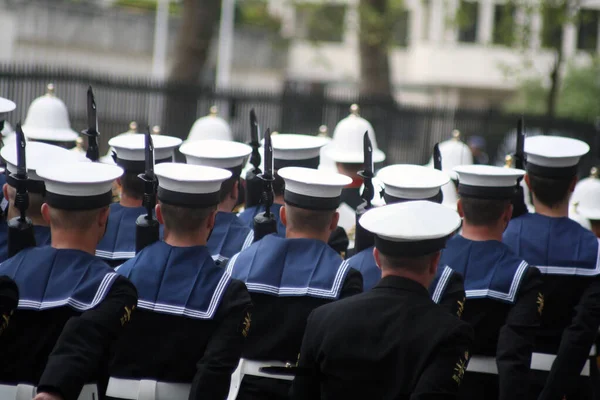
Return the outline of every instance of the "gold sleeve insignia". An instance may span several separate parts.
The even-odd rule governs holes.
[[[537,304],[537,311],[541,316],[544,308],[544,297],[542,293],[538,293],[536,304]]]
[[[135,310],[136,306],[134,305],[130,308],[126,306],[124,308],[124,313],[122,317],[120,319],[121,325],[123,326],[131,320],[131,315],[134,310]]]
[[[9,312],[11,313],[3,314],[1,315],[0,326],[0,336],[8,326],[10,321],[10,319],[13,313],[13,311]]]
[[[242,335],[246,338],[248,334],[251,326],[251,313],[249,312],[247,312],[243,322]]]
[[[458,305],[457,312],[457,317],[460,318],[461,318],[464,311],[465,301],[466,303],[466,299],[467,298],[463,297],[462,301],[457,301],[457,307]]]
[[[464,355],[456,364],[453,371],[454,371],[452,378],[457,384],[458,385],[460,385],[464,376],[468,364],[469,356],[469,352],[465,351]]]

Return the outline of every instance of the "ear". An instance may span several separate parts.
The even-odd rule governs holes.
[[[212,211],[211,212],[206,220],[206,228],[210,231],[212,231],[215,225],[217,211],[216,209]]]
[[[576,175],[572,180],[569,189],[569,193],[573,193],[577,184],[579,179],[578,178]]]
[[[462,199],[459,198],[457,202],[457,211],[460,217],[463,218],[464,218],[464,213]]]
[[[336,211],[332,216],[332,217],[329,229],[332,231],[336,229],[338,225],[339,219],[340,217],[339,212]]]
[[[524,177],[524,179],[526,183],[529,190],[531,191],[531,187],[529,175],[526,173]]]
[[[161,205],[160,204],[156,204],[155,208],[155,212],[157,220],[160,223],[158,224],[164,225],[164,219],[162,213]]]
[[[239,197],[239,182],[240,184],[239,178],[234,184],[232,190],[230,194],[230,198],[233,200],[237,201]]]
[[[441,257],[441,251],[437,251],[431,258],[429,269],[429,273],[434,276],[437,274],[438,265]]]
[[[280,219],[283,225],[287,227],[287,221],[286,206],[284,205],[279,209]]]
[[[8,202],[9,201],[8,192],[8,185],[6,182],[3,186],[2,192],[3,190],[4,200],[5,198]]]
[[[98,226],[104,227],[107,224],[108,218],[110,212],[110,208],[107,206],[102,208],[98,214],[98,218],[97,223],[98,221]]]
[[[48,203],[43,203],[41,207],[41,213],[44,221],[49,225],[50,225],[50,210],[48,205],[46,204]]]
[[[116,181],[116,182],[119,187],[122,186],[122,180],[121,178],[117,178]]]
[[[377,266],[381,271],[381,266],[380,255],[379,251],[375,246],[373,249],[373,255]]]

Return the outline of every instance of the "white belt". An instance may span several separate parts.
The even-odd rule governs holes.
[[[131,400],[188,400],[191,388],[191,384],[181,383],[176,383],[160,382],[153,380],[135,380],[110,377],[107,389],[106,396]]]
[[[467,371],[498,375],[498,371],[495,357],[479,356],[472,356],[467,367]],[[552,354],[536,353],[532,353],[531,363],[530,368],[533,370],[550,371],[554,361],[556,359],[556,355]],[[590,376],[590,361],[587,360],[580,374],[582,376]]]
[[[28,384],[8,385],[4,385],[0,384],[0,399],[5,400],[32,400],[36,395],[36,387]],[[99,398],[97,386],[96,384],[86,384],[82,389],[78,398],[78,400],[95,400]]]
[[[230,388],[227,400],[234,400],[236,399],[244,376],[247,375],[270,378],[272,379],[287,380],[292,381],[295,377],[290,375],[271,374],[260,371],[261,368],[268,367],[286,367],[288,364],[278,361],[254,361],[241,358],[239,363],[231,378]]]

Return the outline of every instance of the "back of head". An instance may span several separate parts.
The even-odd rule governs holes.
[[[308,236],[320,237],[325,233],[329,234],[336,214],[336,210],[313,210],[296,207],[287,203],[285,204],[286,221],[286,231],[302,233]]]
[[[161,211],[164,225],[167,230],[178,235],[189,235],[194,234],[206,229],[206,219],[216,210],[216,206],[207,207],[203,208],[178,206],[159,202],[161,207]]]
[[[49,207],[50,225],[53,231],[55,230],[74,231],[81,233],[87,232],[91,230],[97,220],[100,213],[108,207],[104,207],[90,210],[72,210]]]
[[[122,193],[129,197],[133,199],[139,200],[143,200],[144,190],[144,181],[138,177],[138,172],[126,171],[121,178],[121,189]]]
[[[467,223],[474,226],[488,226],[497,224],[511,204],[510,200],[487,199],[471,197],[460,197],[463,216],[466,224]]]
[[[568,202],[575,177],[574,176],[566,177],[544,177],[532,172],[528,172],[528,181],[530,189],[537,201],[550,208],[552,208]]]

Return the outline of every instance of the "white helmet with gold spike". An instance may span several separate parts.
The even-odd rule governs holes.
[[[233,135],[229,124],[222,118],[218,116],[218,110],[216,106],[212,106],[210,109],[210,114],[195,121],[191,129],[186,141],[205,140],[212,139],[233,141]]]

